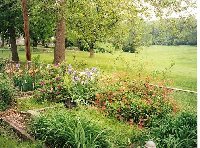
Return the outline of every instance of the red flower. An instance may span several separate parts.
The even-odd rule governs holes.
[[[106,110],[106,106],[102,106],[102,109],[103,111]]]

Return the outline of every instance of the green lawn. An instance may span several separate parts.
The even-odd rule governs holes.
[[[194,46],[149,46],[151,47],[146,47],[138,54],[119,52],[113,54],[103,53],[97,53],[94,58],[89,58],[89,52],[73,51],[66,51],[66,59],[67,63],[71,63],[72,65],[90,67],[94,66],[99,67],[103,71],[110,73],[116,71],[126,71],[133,75],[133,79],[139,73],[143,76],[156,74],[161,77],[163,71],[168,79],[174,80],[172,86],[180,88],[193,90],[197,91],[197,48]],[[39,52],[33,52],[31,57],[35,57],[39,55],[41,60],[48,63],[52,63],[53,59],[53,52],[49,53]],[[11,56],[9,51],[0,51],[0,57],[9,57]],[[19,51],[19,55],[22,62],[25,60],[25,51]],[[164,70],[170,67],[171,63],[176,64],[169,70]]]

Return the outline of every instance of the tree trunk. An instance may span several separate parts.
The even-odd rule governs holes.
[[[5,43],[4,35],[2,33],[1,39],[2,43],[1,44],[1,48],[3,48]]]
[[[38,43],[39,42],[35,39],[33,39],[33,47],[37,47]]]
[[[42,46],[45,47],[45,40],[42,40]]]
[[[89,51],[90,53],[90,58],[93,58],[94,56],[94,45],[95,44],[91,43]]]
[[[63,16],[58,20],[57,24],[56,35],[56,43],[54,53],[54,64],[62,63],[65,59],[65,18]]]
[[[23,14],[24,26],[25,40],[25,45],[26,55],[26,59],[28,62],[31,61],[31,57],[30,46],[30,41],[29,26],[28,12],[27,9],[27,0],[22,0],[22,8]]]
[[[90,51],[90,58],[93,58],[94,56],[94,49],[92,48],[88,51]]]
[[[14,27],[10,27],[9,29],[10,41],[11,47],[12,57],[12,61],[16,62],[17,64],[19,62],[19,58],[17,50],[16,39],[16,35],[15,28]]]

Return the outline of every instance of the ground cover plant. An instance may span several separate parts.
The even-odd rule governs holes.
[[[33,142],[22,141],[13,131],[10,127],[2,122],[0,122],[0,146],[3,148],[42,148],[43,146],[43,144],[41,142],[37,141],[33,143]]]
[[[164,118],[161,120],[156,120],[151,123],[152,124],[150,130],[141,132],[139,135],[134,135],[131,139],[133,143],[141,143],[138,145],[142,145],[146,139],[151,139],[155,141],[157,145],[158,148],[169,147],[192,147],[197,147],[197,128],[196,115],[187,111],[180,113],[176,116],[169,115],[168,117]]]

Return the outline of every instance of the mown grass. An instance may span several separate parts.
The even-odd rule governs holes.
[[[187,111],[197,113],[197,94],[185,92],[174,92],[173,95],[173,97],[176,101],[179,107],[180,111]]]
[[[80,51],[66,51],[66,62],[75,65],[90,67],[94,66],[99,67],[103,71],[110,73],[116,71],[126,71],[135,77],[139,72],[141,76],[146,76],[151,74],[155,74],[160,77],[163,77],[163,74],[174,82],[172,86],[180,88],[193,90],[197,91],[197,50],[195,46],[152,46],[148,47],[144,47],[139,54],[127,53],[121,52],[117,52],[113,54],[103,53],[97,53],[94,58],[89,58],[89,53]],[[53,59],[53,52],[48,53],[44,52],[33,52],[32,57],[40,56],[41,61],[48,63],[52,63]],[[0,57],[10,57],[10,51],[0,51]],[[25,51],[19,51],[20,60],[25,61]],[[175,65],[170,69],[169,68],[171,64]]]
[[[23,111],[38,109],[44,108],[47,107],[59,107],[64,105],[60,103],[55,103],[46,101],[40,102],[42,101],[39,101],[36,99],[32,97],[31,98],[23,99],[16,99],[16,105],[18,109],[18,110]]]

